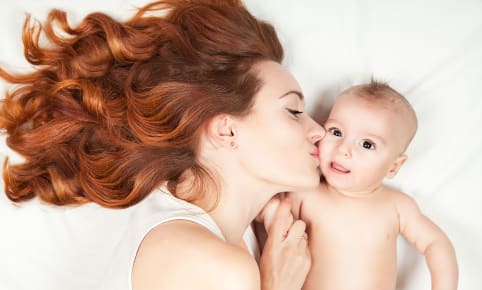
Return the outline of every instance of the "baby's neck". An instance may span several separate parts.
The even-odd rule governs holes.
[[[355,191],[356,190],[347,190],[341,189],[329,184],[325,181],[324,180],[323,184],[326,188],[327,191],[332,193],[341,195],[346,197],[355,198],[368,198],[373,196],[377,194],[382,191],[384,187],[383,184],[381,184],[373,188],[369,188]]]

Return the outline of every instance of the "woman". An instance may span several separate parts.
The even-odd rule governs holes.
[[[300,289],[310,264],[306,242],[305,225],[302,221],[293,221],[286,204],[279,207],[258,266],[253,248],[249,245],[250,224],[268,201],[278,192],[308,189],[319,183],[317,142],[325,135],[323,129],[304,113],[303,95],[296,81],[280,64],[284,53],[272,26],[253,17],[239,1],[194,0],[154,2],[142,8],[128,22],[119,22],[102,13],[89,14],[76,28],[69,27],[64,12],[52,11],[43,30],[51,45],[47,48],[39,47],[40,28],[27,20],[24,29],[25,57],[38,68],[30,74],[13,75],[1,70],[0,75],[10,83],[22,85],[3,99],[0,115],[0,127],[7,132],[7,145],[25,157],[25,163],[5,165],[4,176],[7,196],[16,203],[37,197],[46,202],[59,205],[71,205],[94,202],[109,208],[129,207],[147,198],[153,200],[159,209],[150,214],[140,213],[133,221],[113,260],[111,269],[103,286],[107,289]],[[63,30],[62,36],[56,33],[58,27]]]

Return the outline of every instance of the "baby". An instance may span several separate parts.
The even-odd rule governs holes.
[[[396,286],[397,265],[396,258],[397,237],[399,233],[424,255],[431,275],[432,290],[456,289],[458,281],[458,268],[453,246],[442,230],[421,213],[414,200],[406,194],[383,185],[384,177],[393,178],[407,158],[405,151],[417,130],[417,120],[414,110],[403,96],[384,83],[374,81],[370,83],[352,87],[343,92],[337,99],[324,126],[327,132],[320,144],[321,169],[324,178],[316,192],[288,193],[285,197],[292,205],[294,217],[303,219],[307,224],[309,246],[312,256],[312,267],[305,283],[303,290],[394,290]]]

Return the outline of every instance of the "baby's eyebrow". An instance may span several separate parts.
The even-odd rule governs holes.
[[[303,94],[299,91],[293,90],[291,90],[287,92],[279,97],[280,99],[287,96],[291,94],[294,94],[298,96],[300,100],[304,100],[304,98]]]
[[[366,139],[375,139],[381,143],[383,144],[387,144],[386,143],[385,139],[377,135],[372,134],[368,134],[368,138]]]

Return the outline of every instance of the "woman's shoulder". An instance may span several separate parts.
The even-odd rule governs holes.
[[[147,234],[139,247],[132,272],[132,279],[133,289],[204,289],[260,289],[260,275],[256,261],[250,254],[239,247],[228,243],[201,225],[185,220],[176,220],[158,225]]]

